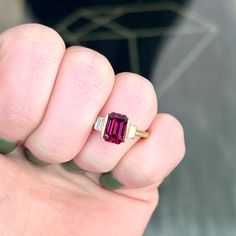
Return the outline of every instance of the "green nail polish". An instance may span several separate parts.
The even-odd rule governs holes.
[[[4,139],[0,137],[0,153],[3,154],[7,154],[9,153],[15,149],[17,145],[17,142],[15,142]]]
[[[43,161],[42,161],[35,157],[29,149],[25,147],[24,150],[24,154],[27,160],[36,165],[41,166],[45,166],[50,164],[45,162]]]
[[[118,189],[122,187],[122,184],[113,176],[111,172],[106,172],[108,173],[104,173],[100,176],[99,181],[103,188],[104,187],[106,189],[110,190],[114,190]]]
[[[60,164],[63,165],[61,166],[68,170],[73,172],[80,173],[84,173],[85,171],[76,164],[75,163],[73,160]]]

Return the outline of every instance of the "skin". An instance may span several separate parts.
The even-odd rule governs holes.
[[[30,24],[16,27],[0,34],[0,137],[12,141],[17,141],[17,147],[11,152],[0,155],[0,235],[5,236],[23,235],[28,236],[44,235],[48,236],[81,235],[106,235],[113,236],[124,235],[141,236],[158,202],[158,187],[163,180],[178,164],[184,156],[185,150],[183,129],[180,123],[171,115],[157,113],[157,98],[152,84],[146,79],[138,75],[127,72],[115,75],[111,65],[105,57],[90,49],[79,47],[65,48],[63,40],[53,29],[37,24]],[[93,128],[94,121],[98,115],[103,116],[112,111],[126,114],[137,127],[142,130],[148,129],[151,134],[148,139],[135,139],[123,144],[117,145],[105,142]],[[112,191],[106,189],[100,185],[99,178],[103,172],[111,172],[122,187]],[[23,150],[25,146],[40,160],[51,165],[37,166],[26,160]],[[82,173],[69,171],[60,164],[72,160],[81,168],[87,171]]]

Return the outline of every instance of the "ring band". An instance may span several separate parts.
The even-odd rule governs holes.
[[[148,138],[150,134],[149,133],[148,131],[144,131],[138,130],[136,126],[131,124],[130,121],[126,115],[121,114],[113,112],[109,114],[108,114],[104,117],[98,117],[95,123],[94,128],[96,130],[101,132],[101,136],[105,141],[113,143],[118,144],[125,142],[129,139],[134,139],[135,137]]]
[[[144,138],[148,138],[150,134],[148,134],[150,133],[146,131],[136,130],[136,136],[139,137]]]

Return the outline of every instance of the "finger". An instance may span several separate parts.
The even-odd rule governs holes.
[[[64,43],[60,36],[53,30],[44,26],[36,24],[29,24],[15,27],[5,32],[0,35],[0,138],[0,153],[8,153],[16,147],[16,142],[24,140],[38,125],[42,118],[46,108],[54,83],[59,66],[64,53],[65,48]]]
[[[152,84],[146,79],[138,75],[130,73],[121,73],[116,76],[114,88],[107,102],[98,116],[104,116],[108,113],[115,112],[127,115],[131,122],[140,129],[145,130],[148,128],[156,114],[157,110],[157,101],[155,92]],[[93,131],[80,153],[74,160],[75,163],[83,169],[99,173],[108,171],[114,168],[121,158],[138,139],[132,140],[128,140],[128,142],[118,145],[104,141],[100,136],[101,135],[98,131]]]
[[[67,50],[61,64],[53,91],[44,117],[40,125],[28,138],[25,143],[26,149],[25,153],[28,158],[38,159],[45,162],[54,163],[59,163],[68,161],[75,157],[83,146],[93,127],[94,121],[100,110],[106,101],[112,89],[114,80],[114,73],[110,64],[106,58],[100,54],[92,50],[82,47],[72,47]]]
[[[140,140],[137,144],[130,149],[116,167],[110,172],[101,175],[100,182],[104,188],[113,189],[122,187],[129,188],[143,188],[152,185],[158,185],[178,164],[182,159],[185,152],[184,135],[182,126],[175,118],[167,114],[158,114],[154,120],[150,128],[151,136],[147,139]]]

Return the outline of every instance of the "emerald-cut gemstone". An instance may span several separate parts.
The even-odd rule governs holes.
[[[117,144],[121,144],[120,143],[125,141],[125,137],[127,128],[128,120],[127,116],[117,113],[113,112],[109,114],[108,117],[103,137],[105,141]]]

